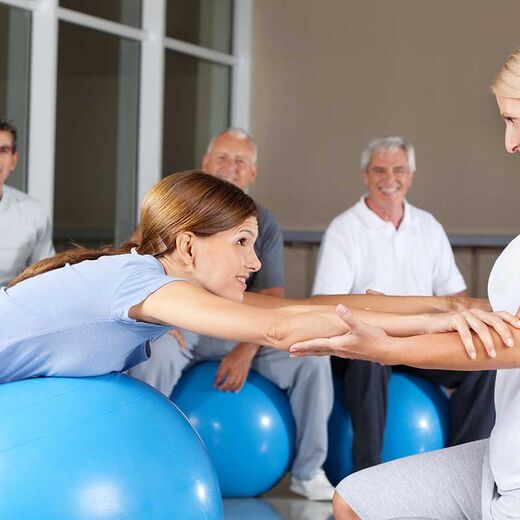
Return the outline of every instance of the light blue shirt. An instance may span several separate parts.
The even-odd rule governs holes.
[[[26,280],[8,289],[0,288],[0,383],[37,376],[91,376],[126,370],[149,357],[148,341],[159,337],[169,330],[169,326],[140,322],[128,317],[129,309],[144,300],[163,285],[180,279],[166,275],[160,262],[152,256],[133,253],[124,255],[106,256],[53,270]]]

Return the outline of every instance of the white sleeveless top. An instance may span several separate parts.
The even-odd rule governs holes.
[[[498,370],[495,391],[496,423],[490,438],[490,463],[494,479],[500,494],[512,494],[520,500],[520,368]],[[515,315],[520,305],[520,234],[506,248],[494,264],[488,283],[488,295],[492,306],[495,311],[506,310]],[[516,345],[512,348],[520,349],[520,345]]]

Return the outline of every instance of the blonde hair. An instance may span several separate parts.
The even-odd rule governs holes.
[[[519,48],[510,55],[496,76],[490,88],[493,94],[508,98],[520,99],[520,48]]]
[[[175,250],[177,237],[184,232],[191,232],[198,236],[205,237],[230,229],[240,224],[249,217],[257,215],[257,208],[253,200],[240,189],[230,183],[196,170],[190,170],[172,174],[162,179],[149,190],[142,204],[140,217],[142,237],[139,242],[130,240],[118,247],[105,246],[98,249],[90,249],[78,246],[30,266],[10,283],[9,288],[26,279],[69,264],[74,264],[86,260],[94,260],[100,257],[129,253],[134,246],[139,254],[147,254],[159,257]]]

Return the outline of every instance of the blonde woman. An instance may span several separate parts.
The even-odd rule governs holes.
[[[300,343],[291,348],[293,355],[317,354],[374,360],[387,364],[405,364],[421,368],[432,368],[464,370],[498,369],[495,394],[496,424],[489,439],[399,460],[364,470],[347,477],[337,487],[334,502],[334,511],[336,520],[362,520],[420,518],[447,520],[508,520],[520,518],[520,348],[508,349],[504,343],[497,349],[494,357],[485,356],[481,342],[476,340],[477,356],[473,361],[460,350],[460,338],[452,334],[434,335],[404,338],[397,341],[381,330],[367,325],[356,319],[345,307],[339,307],[338,312],[353,331],[347,336]],[[501,115],[506,124],[505,145],[509,153],[520,152],[520,48],[508,58],[491,87],[496,98]],[[516,312],[520,303],[520,235],[509,245],[496,262],[490,277],[488,290],[490,301],[494,309]],[[515,345],[520,345],[520,330],[510,329]],[[495,343],[499,345],[500,339],[495,336]]]

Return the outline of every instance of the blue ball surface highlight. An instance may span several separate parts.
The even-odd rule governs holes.
[[[202,362],[186,371],[172,394],[171,398],[187,416],[203,440],[217,473],[223,497],[250,497],[263,493],[275,485],[282,477],[291,463],[294,450],[295,429],[294,422],[287,397],[278,387],[254,371],[250,371],[246,382],[239,393],[223,392],[213,387],[218,362]]]
[[[382,458],[384,462],[411,455],[444,448],[446,445],[450,421],[449,416],[449,400],[441,390],[433,384],[426,380],[416,376],[400,373],[393,373],[390,382],[388,396],[388,411],[383,443]]]
[[[110,374],[105,376],[82,378],[37,378],[0,385],[0,486],[2,497],[0,504],[0,518],[12,519],[95,520],[148,520],[170,518],[219,520],[223,518],[222,503],[217,479],[206,451],[200,439],[184,416],[171,402],[148,385],[121,374]]]
[[[441,389],[424,379],[404,373],[393,372],[388,387],[388,400],[387,417],[383,440],[382,455],[383,462],[445,447],[449,428],[449,400]],[[353,432],[351,418],[344,399],[342,379],[334,376],[335,400],[328,427],[329,435],[329,449],[325,467],[326,474],[333,485],[337,485],[343,478],[353,472],[352,447]]]

